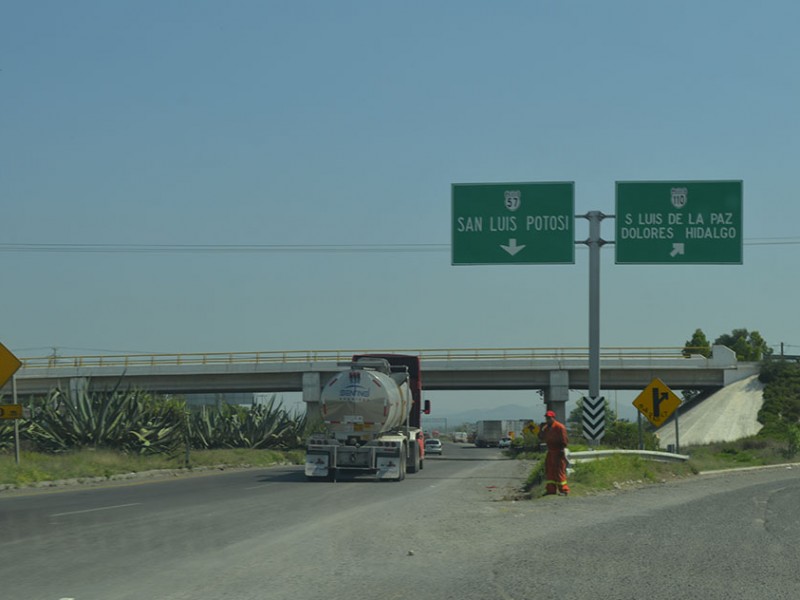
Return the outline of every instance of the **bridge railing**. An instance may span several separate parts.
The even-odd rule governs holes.
[[[347,362],[356,354],[407,354],[419,356],[423,360],[585,360],[589,360],[589,348],[567,347],[563,348],[472,348],[450,349],[407,349],[381,350],[371,349],[349,350],[301,350],[215,353],[181,353],[66,356],[56,355],[38,357],[20,358],[24,369],[30,369],[66,367],[72,368],[107,367],[148,367],[186,365],[311,363],[316,362]],[[678,359],[686,356],[684,347],[605,347],[600,350],[600,359]]]

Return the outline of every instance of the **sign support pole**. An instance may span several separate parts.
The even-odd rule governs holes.
[[[601,221],[607,216],[599,211],[591,211],[582,217],[589,220],[589,238],[584,242],[589,248],[589,395],[584,404],[584,416],[588,407],[596,415],[598,428],[597,435],[591,440],[592,446],[603,437],[605,413],[604,406],[604,399],[600,397],[600,383],[601,379],[600,368],[600,249],[606,242],[600,237]]]
[[[637,412],[638,437],[638,447],[639,451],[644,449],[643,434],[643,427],[642,416],[641,412]]]
[[[603,243],[600,237],[600,224],[604,216],[600,211],[593,211],[586,214],[590,224],[589,237],[589,342],[590,361],[589,366],[589,395],[593,398],[599,397],[600,387],[600,321],[599,317],[600,297],[600,249]]]
[[[19,419],[14,419],[15,452],[15,457],[16,465],[19,466],[20,464],[20,449],[19,426]],[[17,405],[17,390],[16,375],[12,375],[12,398],[13,404]]]

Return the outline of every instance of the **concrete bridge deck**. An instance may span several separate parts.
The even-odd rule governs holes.
[[[66,390],[78,380],[87,391],[107,391],[120,384],[125,388],[137,388],[159,393],[182,394],[250,392],[306,392],[324,382],[355,354],[374,353],[414,354],[421,357],[424,390],[514,390],[537,389],[548,391],[554,388],[585,389],[589,387],[589,349],[573,348],[501,348],[495,349],[372,350],[326,350],[267,352],[38,357],[22,359],[23,365],[15,376],[19,396],[44,395],[57,385]],[[720,388],[756,373],[759,364],[738,362],[733,352],[724,346],[715,346],[709,359],[699,355],[683,356],[683,348],[604,348],[601,352],[601,389],[641,390],[657,376],[673,389],[709,389]]]

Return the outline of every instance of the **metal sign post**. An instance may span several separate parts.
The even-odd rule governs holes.
[[[584,435],[593,444],[603,438],[605,431],[605,399],[600,396],[600,248],[606,243],[600,236],[600,223],[607,216],[599,211],[592,211],[582,217],[589,220],[589,238],[584,242],[589,248],[589,397],[584,399],[582,420]]]
[[[15,461],[17,466],[21,465],[20,464],[20,449],[19,426],[19,419],[14,419],[15,452]],[[12,400],[15,405],[18,404],[17,393],[16,375],[12,375]]]

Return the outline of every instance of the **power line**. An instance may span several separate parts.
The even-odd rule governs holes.
[[[188,254],[197,253],[311,253],[315,252],[334,253],[379,253],[444,251],[450,248],[450,244],[80,244],[76,243],[54,244],[22,244],[0,243],[0,252],[39,253],[180,253]]]
[[[752,238],[744,241],[744,245],[791,245],[800,244],[800,238],[794,237],[781,237],[777,238]]]
[[[228,253],[232,254],[305,253],[411,253],[448,252],[451,248],[451,244],[436,244],[432,243],[418,244],[94,244],[72,243],[0,243],[0,252],[11,253],[88,253],[167,254]],[[743,244],[752,246],[765,245],[800,245],[800,237],[766,237],[745,239]]]

